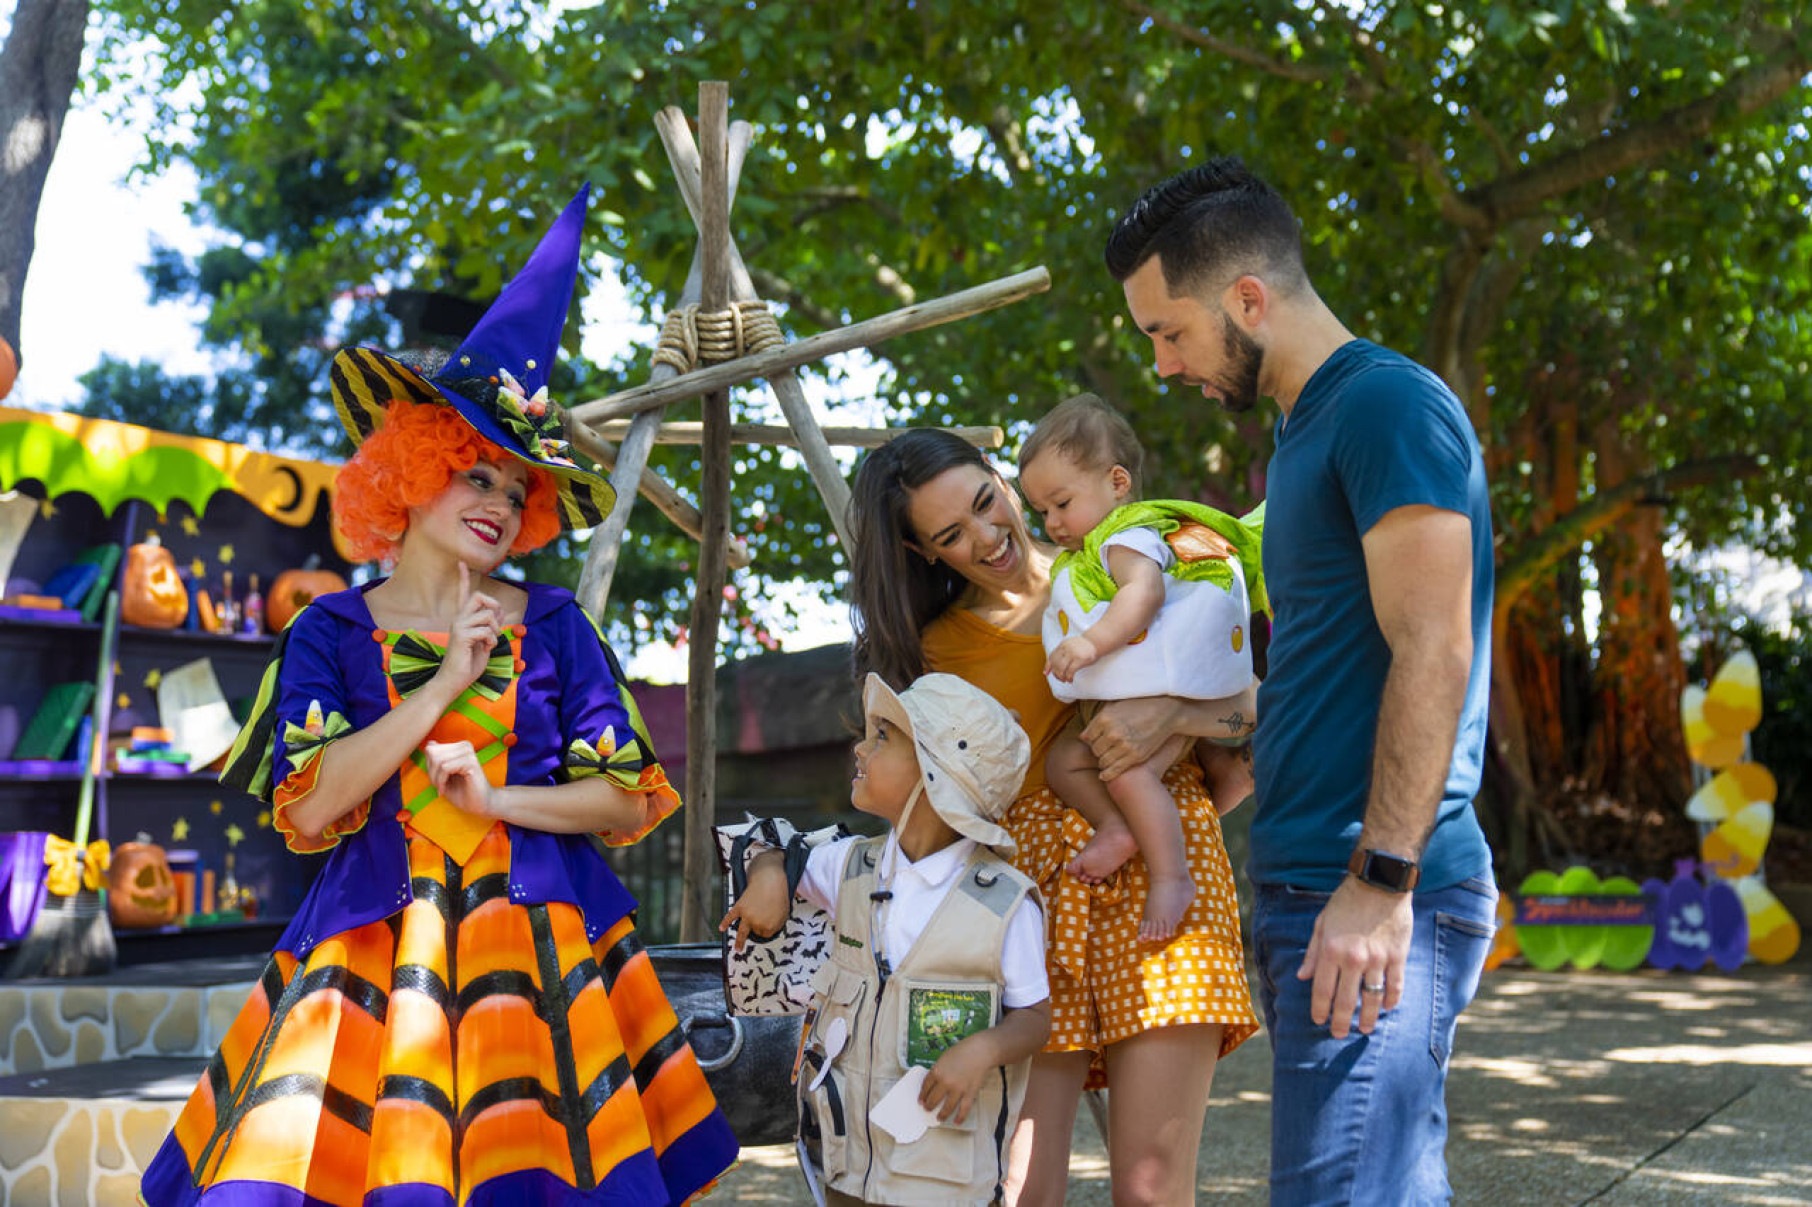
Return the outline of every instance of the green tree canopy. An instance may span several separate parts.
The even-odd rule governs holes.
[[[1535,590],[1555,634],[1578,629],[1581,573],[1655,637],[1672,623],[1639,574],[1667,541],[1745,540],[1787,557],[1808,559],[1806,424],[1810,28],[1798,2],[1566,0],[1472,4],[1093,0],[913,5],[602,3],[583,8],[485,3],[108,0],[103,84],[147,92],[163,109],[152,161],[188,160],[200,176],[203,217],[233,235],[208,335],[249,349],[292,408],[320,407],[320,351],[379,313],[353,304],[392,286],[486,298],[582,179],[595,184],[592,272],[620,271],[632,302],[655,317],[683,282],[695,240],[650,122],[663,104],[692,110],[700,79],[730,80],[733,115],[758,127],[731,223],[758,284],[796,337],[1043,263],[1053,272],[1049,295],[884,345],[879,398],[895,421],[1024,423],[1070,392],[1091,388],[1127,410],[1150,449],[1152,490],[1243,507],[1260,497],[1271,414],[1233,418],[1157,382],[1099,255],[1113,216],[1147,184],[1214,153],[1240,153],[1294,203],[1317,289],[1357,333],[1418,355],[1455,385],[1488,447],[1499,525],[1503,617]],[[772,452],[749,452],[737,469],[736,515],[771,520],[750,536],[762,579],[833,580],[831,529],[803,476]],[[574,367],[572,402],[645,377],[647,349],[626,347],[612,364]],[[686,549],[650,512],[637,512],[634,554],[674,565]],[[655,463],[685,486],[698,476],[685,451],[666,450]],[[1512,706],[1528,667],[1499,683]],[[1643,741],[1664,741],[1665,718],[1648,718]]]

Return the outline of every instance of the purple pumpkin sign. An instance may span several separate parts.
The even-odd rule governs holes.
[[[1695,860],[1677,861],[1676,874],[1670,883],[1652,879],[1643,884],[1643,892],[1658,901],[1654,939],[1648,954],[1648,962],[1659,969],[1699,970],[1709,962],[1725,972],[1735,971],[1744,961],[1748,944],[1747,917],[1736,891],[1726,882],[1714,876],[1708,885],[1697,878]]]

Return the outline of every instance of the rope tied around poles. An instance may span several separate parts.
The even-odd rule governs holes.
[[[682,375],[703,364],[721,363],[760,353],[785,344],[785,336],[764,299],[732,302],[728,310],[701,313],[696,303],[671,312],[666,316],[657,348],[653,356],[653,365],[667,364]]]

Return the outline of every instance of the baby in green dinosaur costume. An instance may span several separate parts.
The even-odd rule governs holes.
[[[1095,833],[1066,870],[1089,884],[1105,880],[1136,852],[1143,855],[1150,881],[1138,936],[1159,943],[1172,937],[1195,895],[1178,814],[1162,776],[1193,744],[1183,735],[1172,736],[1150,759],[1103,784],[1095,756],[1078,734],[1098,701],[1164,695],[1210,700],[1237,695],[1251,685],[1250,614],[1253,601],[1263,606],[1258,527],[1195,502],[1136,499],[1143,452],[1126,420],[1093,394],[1071,397],[1040,420],[1020,454],[1020,485],[1052,540],[1064,549],[1052,566],[1052,597],[1043,622],[1047,677],[1058,699],[1082,701],[1081,722],[1052,745],[1046,760],[1047,779],[1063,801],[1090,823]]]

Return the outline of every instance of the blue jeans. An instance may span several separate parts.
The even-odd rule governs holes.
[[[1457,1017],[1475,995],[1495,928],[1496,888],[1483,876],[1446,889],[1414,895],[1414,928],[1400,1004],[1381,1015],[1370,1036],[1359,1033],[1356,1022],[1343,1040],[1310,1019],[1311,982],[1296,978],[1317,919],[1330,895],[1277,885],[1258,885],[1252,924],[1262,1007],[1273,1048],[1271,1202],[1276,1207],[1303,1204],[1440,1204],[1450,1200],[1444,1153],[1447,1128],[1445,1078]]]

